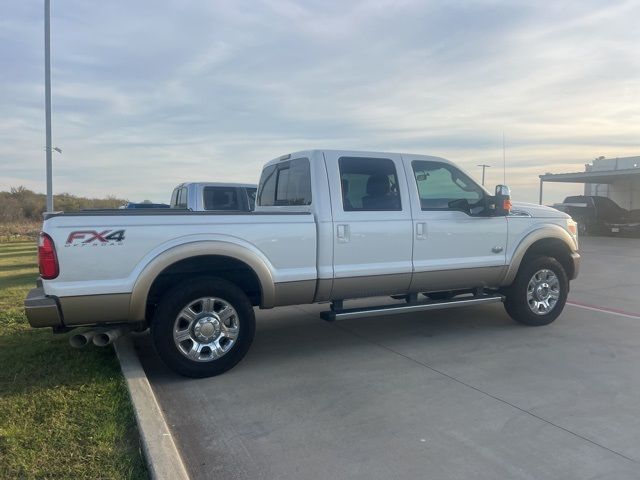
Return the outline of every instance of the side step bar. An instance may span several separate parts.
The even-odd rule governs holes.
[[[349,319],[407,313],[419,311],[435,310],[469,306],[503,302],[505,296],[497,294],[491,294],[450,300],[430,301],[405,304],[396,304],[361,308],[339,309],[328,311],[324,311],[320,313],[321,318],[327,321]]]

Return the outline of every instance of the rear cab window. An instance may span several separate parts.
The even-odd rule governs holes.
[[[298,206],[311,205],[312,199],[310,165],[308,158],[299,158],[270,165],[263,170],[257,196],[257,205],[262,206]]]
[[[203,190],[203,202],[205,210],[213,210],[232,211],[241,209],[240,200],[238,197],[238,190],[236,187],[224,186],[206,186]]]

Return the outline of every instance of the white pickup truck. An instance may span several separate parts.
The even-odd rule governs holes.
[[[177,210],[129,210],[46,214],[39,242],[40,281],[25,300],[27,318],[33,327],[52,327],[57,333],[81,326],[92,328],[71,339],[77,346],[91,339],[102,346],[126,331],[150,328],[155,347],[162,360],[177,373],[194,377],[217,375],[231,368],[244,358],[255,332],[254,306],[265,309],[287,305],[331,302],[322,318],[332,320],[502,302],[512,319],[527,325],[544,325],[553,321],[563,310],[571,281],[579,271],[577,224],[567,215],[551,208],[530,204],[511,204],[507,187],[498,186],[493,196],[453,163],[438,157],[409,154],[351,151],[315,150],[288,154],[267,163],[262,171],[255,212],[189,212]],[[392,296],[396,299],[378,307],[347,308],[343,302],[354,298]]]

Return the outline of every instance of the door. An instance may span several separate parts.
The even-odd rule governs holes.
[[[409,179],[413,213],[413,235],[414,239],[413,256],[414,273],[411,287],[412,291],[428,291],[497,286],[502,277],[506,264],[507,222],[506,217],[490,216],[487,192],[456,166],[435,157],[418,157],[404,156],[405,166]]]
[[[401,157],[397,155],[335,152],[325,152],[325,159],[329,180],[333,221],[334,261],[334,279],[331,299],[340,299],[400,293],[407,293],[410,284],[412,272],[412,225],[407,184]]]

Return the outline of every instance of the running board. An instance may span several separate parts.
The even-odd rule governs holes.
[[[373,317],[385,315],[407,313],[419,311],[436,310],[478,305],[504,302],[504,295],[494,294],[449,300],[431,301],[406,304],[395,304],[371,307],[360,308],[340,309],[328,311],[324,311],[320,313],[321,318],[327,321],[350,319],[366,317]]]

